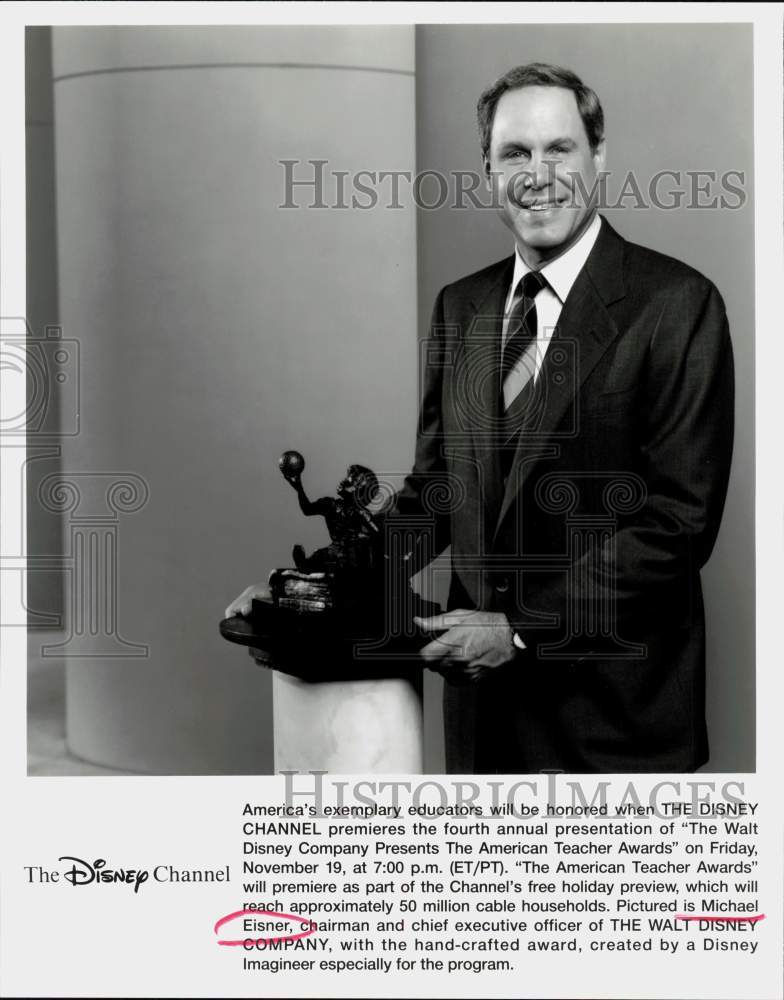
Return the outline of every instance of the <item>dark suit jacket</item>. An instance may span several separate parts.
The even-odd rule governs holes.
[[[705,277],[683,263],[624,240],[603,220],[598,238],[565,303],[534,389],[523,395],[511,424],[500,417],[498,379],[502,314],[515,260],[511,257],[444,288],[437,298],[431,331],[422,360],[424,383],[414,469],[397,499],[396,515],[419,521],[420,563],[451,543],[452,575],[449,606],[504,611],[529,647],[514,662],[471,686],[445,685],[447,768],[452,773],[531,773],[551,769],[579,772],[690,771],[709,756],[704,715],[705,631],[699,571],[713,548],[725,499],[733,437],[733,361],[725,309],[718,291]],[[507,480],[502,473],[500,450],[509,441],[516,451]]]

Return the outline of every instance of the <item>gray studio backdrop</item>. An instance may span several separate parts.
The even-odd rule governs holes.
[[[56,323],[78,346],[78,427],[71,436],[31,431],[28,476],[30,686],[65,678],[68,744],[73,755],[127,771],[172,774],[269,773],[272,768],[271,679],[216,634],[222,608],[244,585],[289,562],[292,543],[322,544],[324,526],[302,518],[275,466],[280,450],[297,447],[307,457],[306,485],[315,496],[331,492],[348,462],[366,462],[395,485],[411,465],[416,420],[418,344],[439,287],[512,251],[507,233],[490,210],[415,210],[408,198],[400,210],[283,210],[283,159],[326,159],[333,170],[474,170],[480,166],[473,111],[479,90],[509,66],[537,59],[569,65],[597,90],[606,109],[609,169],[647,179],[660,170],[744,170],[747,203],[737,211],[617,209],[606,214],[623,235],[684,259],[711,277],[725,296],[735,343],[738,385],[736,452],[724,524],[705,576],[708,623],[710,771],[754,769],[753,368],[752,39],[748,26],[513,26],[330,28],[64,28],[28,31],[28,314],[34,337]],[[426,676],[426,765],[432,773],[443,769],[439,678]],[[62,615],[61,627],[44,629],[41,614]],[[73,398],[58,388],[63,421]]]

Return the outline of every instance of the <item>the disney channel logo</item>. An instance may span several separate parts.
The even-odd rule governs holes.
[[[138,868],[109,867],[105,858],[99,858],[91,862],[71,855],[59,856],[58,861],[69,863],[64,870],[46,868],[40,865],[24,866],[28,882],[40,884],[59,883],[62,878],[73,886],[80,886],[122,883],[132,887],[137,894],[141,886],[149,880],[159,883],[206,883],[231,881],[230,868],[228,864],[214,868],[180,869],[170,864],[155,865],[151,870]]]
[[[65,878],[72,886],[82,886],[94,883],[125,883],[133,886],[134,893],[138,892],[140,887],[149,879],[151,873],[147,870],[128,868],[120,868],[114,869],[107,867],[107,860],[100,858],[91,862],[67,855],[58,857],[58,861],[69,861],[73,864],[63,872]]]

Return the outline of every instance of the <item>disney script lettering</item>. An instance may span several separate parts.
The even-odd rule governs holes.
[[[106,867],[107,863],[105,859],[97,859],[91,863],[72,856],[62,856],[57,860],[70,861],[74,863],[70,868],[65,870],[64,876],[71,885],[78,886],[87,885],[93,883],[123,883],[132,884],[134,888],[134,893],[137,893],[141,885],[149,879],[149,872],[141,869],[111,869]]]

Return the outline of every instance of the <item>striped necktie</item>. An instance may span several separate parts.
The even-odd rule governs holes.
[[[519,284],[516,294],[517,300],[510,314],[506,340],[503,349],[501,369],[501,391],[507,378],[523,357],[537,337],[537,315],[534,297],[548,284],[546,280],[538,271],[530,271],[524,275]],[[530,371],[521,373],[520,390],[533,375],[533,366]]]

